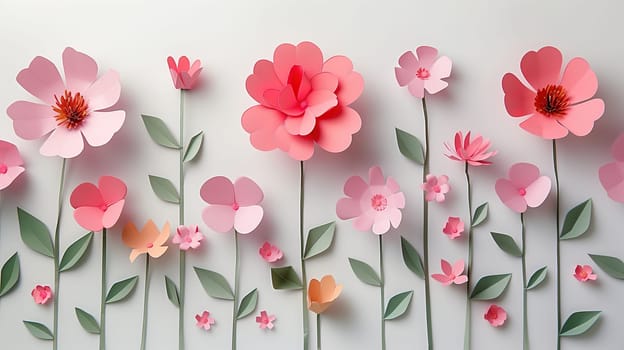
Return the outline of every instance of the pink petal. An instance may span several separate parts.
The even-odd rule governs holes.
[[[424,97],[424,93],[425,81],[421,79],[415,79],[410,82],[408,86],[408,90],[412,95],[413,96],[417,98],[422,98]]]
[[[289,85],[280,92],[278,99],[278,105],[280,110],[285,113],[291,116],[300,116],[304,111],[301,107],[299,102],[296,97],[295,92],[292,86]]]
[[[466,275],[462,275],[457,277],[453,280],[453,283],[458,284],[463,284],[467,282],[468,281],[468,277]]]
[[[114,204],[110,205],[104,213],[102,220],[102,225],[106,228],[110,228],[114,226],[117,222],[123,210],[124,205],[126,201],[122,199]]]
[[[368,189],[368,185],[362,177],[358,176],[351,176],[346,182],[344,186],[344,193],[348,196],[357,199],[359,199],[364,192]]]
[[[441,56],[435,61],[429,70],[431,75],[430,80],[439,80],[450,77],[452,66],[452,61],[446,56]],[[432,94],[436,92],[433,92],[428,89],[428,90]]]
[[[354,110],[349,107],[337,107],[327,112],[327,113],[316,120],[318,133],[316,133],[315,138],[320,147],[329,152],[336,153],[342,152],[348,148],[352,141],[352,135],[356,133],[360,130],[362,122],[359,114]]]
[[[311,77],[320,72],[323,62],[322,53],[316,45],[310,42],[303,42],[295,46],[291,44],[282,44],[275,49],[273,60],[274,62],[274,68],[277,76],[284,85],[287,83],[289,74],[291,69],[294,65],[300,65],[308,77]]]
[[[348,198],[342,198],[337,201],[336,207],[336,213],[339,218],[343,220],[347,220],[356,217],[360,216],[362,213],[360,205],[360,201],[358,199]]]
[[[254,66],[253,74],[248,77],[246,81],[246,88],[250,96],[263,105],[268,105],[264,97],[264,93],[268,90],[274,90],[281,91],[284,85],[279,79],[275,73],[273,63],[267,60],[258,60]]]
[[[223,176],[217,176],[209,179],[200,187],[200,195],[203,200],[210,204],[215,204],[227,206],[230,206],[236,202],[234,186],[230,180]]]
[[[567,115],[558,119],[561,124],[566,127],[569,131],[578,136],[584,136],[590,133],[594,125],[594,122],[600,118],[603,115],[605,107],[603,99],[593,99],[586,102],[571,106],[568,110]]]
[[[509,172],[509,179],[514,186],[518,189],[523,188],[525,189],[529,186],[540,177],[540,172],[538,167],[530,163],[515,163],[510,167]]]
[[[446,286],[450,285],[452,282],[452,281],[448,276],[441,274],[432,274],[431,276],[432,278]]]
[[[73,92],[84,92],[97,78],[98,67],[95,61],[89,56],[70,47],[68,47],[62,52],[63,64],[67,89]]]
[[[37,139],[47,134],[56,128],[57,124],[55,118],[56,114],[49,105],[45,105],[24,101],[16,101],[7,108],[7,113],[13,121],[13,127],[17,135],[22,138],[29,140]]]
[[[45,156],[59,156],[63,158],[73,158],[79,155],[82,151],[84,147],[83,139],[80,130],[75,129],[73,130],[69,130],[64,127],[57,127],[43,144],[40,149],[40,153]]]
[[[7,173],[0,175],[0,190],[2,190],[8,187],[19,175],[25,171],[24,167],[18,166],[12,166],[7,169]]]
[[[418,59],[412,51],[407,51],[399,57],[398,63],[399,61],[399,66],[412,74],[414,78],[417,71],[420,67],[420,63]],[[406,84],[402,84],[402,86]]]
[[[370,186],[383,186],[385,182],[385,181],[382,170],[379,166],[374,166],[369,169],[369,182]]]
[[[503,203],[504,204],[516,212],[521,213],[525,212],[527,208],[526,200],[518,193],[518,189],[512,184],[512,182],[506,179],[500,179],[496,181],[495,188],[497,194]]]
[[[206,225],[212,229],[217,232],[224,233],[229,232],[234,227],[235,215],[236,212],[230,206],[222,205],[210,205],[203,209],[202,218]]]
[[[83,206],[85,207],[80,207],[74,210],[74,217],[77,223],[82,227],[88,230],[93,231],[101,231],[103,227],[102,219],[104,215],[104,211],[97,207],[93,207]]]
[[[391,193],[395,193],[400,191],[400,189],[399,185],[393,177],[389,176],[388,177],[386,180],[386,187]]]
[[[456,276],[461,277],[460,275],[463,273],[465,266],[464,260],[460,259],[455,262],[452,268],[452,274]]]
[[[17,76],[17,82],[26,90],[31,94],[50,106],[55,104],[55,95],[59,96],[63,94],[65,86],[55,65],[47,59],[38,55],[31,62],[28,68],[21,70]]]
[[[437,79],[426,79],[428,80],[424,80],[424,88],[426,89],[429,94],[434,94],[444,89],[448,86],[448,83],[445,81]]]
[[[23,165],[23,161],[17,148],[14,144],[0,139],[0,163],[3,163],[9,167]]]
[[[105,203],[110,205],[115,203],[125,198],[127,193],[127,188],[124,182],[117,178],[112,176],[102,176],[98,181],[98,186],[103,198]]]
[[[313,90],[325,90],[333,92],[337,89],[338,85],[338,78],[334,74],[326,72],[322,72],[312,77],[311,81],[311,85]]]
[[[297,136],[289,134],[283,127],[277,129],[275,132],[275,136],[276,142],[279,148],[284,151],[287,152],[290,157],[296,160],[302,161],[310,159],[314,152],[314,140],[308,136]]]
[[[567,65],[564,71],[561,84],[567,91],[570,98],[570,103],[572,104],[586,100],[594,96],[598,88],[598,81],[595,73],[591,69],[588,62],[582,58],[576,57],[571,60]]]
[[[314,129],[316,125],[316,117],[308,108],[302,116],[295,116],[293,117],[289,116],[285,118],[284,126],[288,133],[292,135],[300,135],[305,136],[310,134]]]
[[[277,148],[277,144],[275,134],[276,129],[282,124],[286,116],[282,113],[276,110],[257,105],[250,108],[245,111],[241,120],[243,128],[250,133],[250,140],[253,146],[258,149],[264,151],[269,151]]]
[[[504,102],[507,111],[511,116],[516,117],[526,116],[535,112],[534,100],[535,100],[536,93],[527,88],[516,76],[510,73],[506,73],[503,78],[502,83],[503,90],[505,94]]]
[[[241,177],[234,181],[235,202],[242,206],[247,206],[256,205],[260,203],[263,199],[264,195],[262,191],[258,185],[254,181],[249,178],[245,177]]]
[[[356,218],[353,222],[353,227],[360,231],[365,232],[370,230],[374,222],[374,216],[369,214],[370,213],[362,213],[361,215]]]
[[[527,52],[523,57],[521,61],[521,69],[524,76],[532,87],[536,90],[543,88],[549,84],[558,84],[562,62],[562,55],[560,51],[553,47],[548,46],[542,48],[536,52],[532,51]]]
[[[404,68],[399,67],[395,67],[395,76],[399,86],[403,87],[403,86],[407,85],[415,79],[416,79],[416,77],[415,73]]]
[[[419,67],[425,68],[429,70],[433,64],[438,54],[438,49],[428,46],[420,46],[415,50],[419,60]]]
[[[399,209],[395,208],[389,208],[390,216],[389,215],[390,222],[394,228],[398,228],[401,222],[402,218],[402,213]]]
[[[322,115],[330,109],[336,106],[338,102],[336,95],[332,92],[327,90],[317,90],[311,92],[307,97],[307,101],[309,105],[307,109],[311,111],[314,116],[318,117]]]
[[[624,203],[624,163],[618,162],[614,162],[602,166],[599,170],[599,175],[600,181],[603,187],[607,192],[608,196],[613,200],[619,202]]]
[[[526,188],[526,193],[524,197],[526,202],[529,207],[535,208],[542,204],[545,200],[550,192],[551,186],[551,181],[549,177],[545,176],[541,176],[534,182],[530,186]]]
[[[624,162],[624,133],[623,133],[615,140],[611,148],[611,153],[615,160],[622,162]]]
[[[388,197],[388,205],[398,209],[401,209],[405,207],[405,196],[403,192],[399,192],[393,194]]]
[[[344,106],[348,106],[360,97],[364,88],[364,81],[362,77],[359,73],[353,71],[353,65],[350,59],[344,56],[334,56],[326,61],[323,66],[323,71],[331,73],[337,77],[339,81],[339,85],[335,91],[340,105]]]
[[[384,234],[388,232],[390,228],[390,220],[387,218],[376,218],[373,225],[372,229],[373,233],[379,235]]]
[[[247,234],[253,231],[260,223],[262,219],[263,215],[263,208],[257,205],[241,207],[235,212],[234,223],[234,227],[236,231],[242,234]]]
[[[190,62],[187,56],[181,56],[178,61],[177,70],[180,72],[188,72],[188,71],[190,67]]]
[[[444,274],[448,276],[450,276],[453,272],[453,270],[451,264],[447,261],[443,259],[441,259],[441,268]]]
[[[100,191],[94,184],[90,183],[82,183],[75,188],[72,192],[70,198],[70,203],[73,208],[77,208],[86,206],[95,207],[99,207],[105,203]]]
[[[95,111],[108,108],[114,105],[119,99],[121,91],[121,87],[119,75],[115,70],[109,70],[89,87],[84,94],[91,111]]]
[[[526,120],[520,123],[520,127],[533,134],[546,139],[557,139],[565,137],[568,133],[568,129],[567,129],[560,124],[553,118],[546,117],[540,114],[534,114]]]
[[[109,142],[117,131],[119,131],[125,120],[125,111],[121,110],[105,112],[91,112],[84,122],[80,129],[89,145],[96,147],[102,146]]]

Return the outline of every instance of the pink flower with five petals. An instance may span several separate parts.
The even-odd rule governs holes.
[[[200,60],[195,60],[191,66],[188,57],[184,56],[179,57],[177,64],[172,56],[169,56],[167,60],[168,65],[173,82],[176,89],[189,90],[193,89],[196,85],[199,78],[199,75],[202,69]]]
[[[70,201],[71,205],[74,209],[74,218],[79,225],[88,230],[95,231],[100,231],[104,228],[110,228],[115,225],[119,218],[124,207],[127,190],[125,183],[116,177],[108,176],[101,176],[97,186],[91,183],[83,183],[77,186],[73,191],[70,197]]]
[[[453,266],[447,261],[441,258],[441,267],[443,274],[432,274],[432,278],[436,280],[446,286],[452,284],[462,284],[468,282],[468,277],[463,274],[465,266],[464,260],[461,259],[456,261]]]
[[[274,328],[274,324],[273,323],[276,319],[275,315],[268,315],[266,310],[262,310],[259,316],[256,317],[256,321],[259,325],[260,330],[261,329],[268,329],[270,330]]]
[[[207,331],[211,329],[211,325],[215,324],[215,320],[213,318],[209,317],[210,313],[211,312],[205,311],[204,310],[202,314],[197,314],[195,315],[196,323],[197,327],[201,328]]]
[[[23,161],[17,148],[14,144],[0,139],[0,190],[7,188],[18,176],[24,172]]]
[[[515,163],[509,170],[509,179],[499,179],[496,181],[495,188],[497,194],[503,203],[511,209],[519,213],[524,213],[528,207],[536,208],[544,202],[550,191],[551,187],[551,181],[549,177],[545,176],[540,176],[540,171],[535,165],[528,163]]]
[[[444,79],[449,77],[451,72],[452,64],[451,60],[446,56],[438,57],[438,50],[432,47],[426,46],[421,46],[416,49],[417,58],[412,51],[405,52],[399,59],[399,67],[395,67],[395,75],[398,83],[402,87],[407,85],[410,93],[415,97],[420,98],[424,98],[425,94],[425,90],[430,94],[434,94],[446,88],[448,84]]]
[[[454,239],[460,237],[463,232],[464,232],[465,226],[464,222],[458,217],[449,217],[443,229],[443,233],[449,237],[450,239]]]
[[[597,279],[597,275],[593,273],[593,268],[589,265],[576,265],[575,269],[574,274],[573,274],[576,279],[581,282],[593,281]]]
[[[172,242],[179,245],[179,249],[185,251],[189,249],[194,249],[198,248],[201,244],[201,242],[204,238],[203,234],[199,230],[198,225],[190,225],[186,226],[182,225],[177,227],[176,232],[172,239]]]
[[[47,303],[52,297],[52,291],[50,287],[51,286],[46,286],[38,285],[32,290],[31,294],[36,304],[40,304],[42,305]]]
[[[493,327],[497,327],[502,326],[505,322],[507,318],[507,314],[504,308],[494,304],[491,304],[488,309],[484,315],[484,319],[488,321]]]
[[[426,183],[421,184],[421,188],[426,192],[425,200],[430,201],[443,202],[445,199],[445,195],[449,192],[451,188],[448,182],[449,178],[445,174],[438,177],[429,173],[426,177]]]
[[[264,244],[260,247],[259,252],[260,256],[266,261],[270,263],[275,262],[283,258],[283,252],[276,246],[272,245],[268,242],[264,242]]]

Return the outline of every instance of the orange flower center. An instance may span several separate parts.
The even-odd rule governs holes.
[[[387,198],[384,196],[380,194],[375,194],[371,199],[371,204],[372,208],[376,211],[382,211],[386,209],[387,207]]]
[[[80,93],[72,94],[72,92],[65,90],[64,95],[59,98],[55,95],[56,105],[51,107],[57,114],[55,118],[59,126],[63,125],[70,130],[80,127],[89,114],[88,105],[83,97]]]
[[[430,76],[430,71],[426,69],[421,67],[417,70],[416,75],[419,79],[425,80],[429,78]]]
[[[560,85],[553,85],[549,84],[544,88],[538,90],[534,102],[534,106],[538,112],[547,117],[552,117],[554,118],[566,116],[570,103],[570,99],[565,88]]]
[[[8,168],[6,164],[2,163],[0,163],[0,174],[6,174],[8,170]]]

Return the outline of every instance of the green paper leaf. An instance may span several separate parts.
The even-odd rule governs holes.
[[[94,317],[90,314],[76,306],[75,310],[76,316],[79,322],[83,328],[88,332],[94,334],[100,334],[100,327],[98,323]]]
[[[23,322],[25,326],[32,335],[37,338],[43,340],[53,340],[54,338],[53,334],[52,333],[49,328],[48,328],[44,325],[40,323],[31,321],[23,321]]]
[[[91,244],[93,235],[93,232],[90,232],[85,235],[70,245],[65,252],[61,260],[59,267],[61,272],[69,270],[77,266],[78,263],[80,263]]]
[[[54,250],[52,240],[48,229],[43,222],[24,210],[18,207],[17,210],[21,239],[28,247],[41,254],[50,257],[54,258]]]
[[[168,298],[174,306],[178,307],[180,306],[179,297],[179,293],[176,284],[167,276],[165,276],[165,284],[167,296]]]
[[[413,291],[406,291],[408,292],[403,292],[396,295],[391,298],[388,303],[386,309],[384,313],[384,320],[391,320],[399,317],[403,315],[407,310],[411,302],[413,294]]]
[[[0,297],[1,297],[11,291],[16,285],[19,280],[20,274],[20,264],[19,259],[17,251],[5,262],[1,270],[0,275]]]
[[[563,225],[560,237],[563,240],[576,238],[586,233],[589,228],[591,222],[592,200],[589,199],[584,202],[571,209],[566,215]]]
[[[535,288],[542,284],[547,276],[547,266],[543,266],[543,267],[534,272],[529,279],[526,286],[527,290],[530,290]]]
[[[358,279],[364,283],[375,286],[381,286],[382,282],[379,277],[375,271],[371,266],[364,262],[353,258],[349,258],[350,265],[354,273]]]
[[[185,151],[183,158],[183,162],[189,162],[193,160],[198,154],[201,149],[203,142],[203,131],[201,131],[192,137],[189,142]]]
[[[121,301],[128,297],[132,293],[135,288],[138,281],[139,276],[134,276],[127,279],[114,283],[112,287],[109,290],[106,297],[106,304],[109,304]]]
[[[591,329],[592,327],[600,317],[601,311],[580,311],[572,314],[564,323],[561,329],[560,336],[574,336],[581,335]]]
[[[274,289],[279,290],[295,290],[303,288],[302,282],[292,266],[285,266],[287,267],[271,268],[271,275],[272,285]]]
[[[475,210],[473,217],[472,226],[473,228],[479,225],[485,221],[487,219],[488,215],[488,210],[489,206],[487,202],[482,204]]]
[[[209,270],[193,267],[204,289],[210,297],[217,298],[217,299],[234,300],[234,294],[229,284],[225,278],[220,274],[216,272]]]
[[[398,128],[395,128],[396,137],[399,150],[402,155],[418,164],[423,165],[424,163],[424,150],[422,145],[420,141],[416,137],[409,133]]]
[[[165,178],[152,175],[149,175],[149,181],[152,189],[159,199],[169,203],[179,204],[179,195],[177,190],[170,180]]]
[[[512,275],[510,272],[506,274],[492,275],[486,276],[480,279],[475,286],[471,294],[470,298],[476,300],[490,300],[498,298],[506,289],[511,279]]]
[[[153,141],[162,146],[173,149],[179,149],[180,145],[162,119],[152,116],[141,114],[145,126],[149,134]]]
[[[516,257],[522,257],[522,252],[514,240],[510,235],[503,234],[501,233],[491,232],[492,237],[500,249],[509,254]]]
[[[425,278],[424,267],[420,256],[416,249],[412,245],[408,240],[401,236],[401,245],[402,255],[404,263],[410,271],[411,271],[423,280]]]
[[[610,276],[617,279],[624,279],[624,263],[619,259],[615,257],[608,256],[602,255],[589,254],[590,258],[606,273]]]
[[[314,228],[309,231],[305,246],[304,259],[308,259],[324,252],[331,247],[334,238],[335,230],[336,225],[334,221],[326,224]]]
[[[240,303],[236,317],[237,320],[245,317],[252,313],[256,309],[258,298],[258,292],[256,288],[243,297]]]

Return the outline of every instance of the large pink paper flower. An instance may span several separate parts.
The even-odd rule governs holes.
[[[385,180],[380,166],[374,166],[369,169],[369,180],[368,184],[361,176],[353,176],[348,179],[344,186],[344,192],[347,198],[342,198],[337,202],[336,211],[338,217],[344,220],[354,218],[353,225],[357,230],[364,231],[368,231],[372,228],[372,232],[379,235],[388,232],[391,224],[396,229],[399,225],[402,218],[401,210],[405,205],[405,199],[404,195],[400,190],[398,183],[390,176]]]
[[[239,233],[246,234],[251,232],[258,226],[262,219],[263,215],[263,208],[258,205],[263,199],[263,193],[259,186],[252,180],[246,177],[240,177],[233,184],[228,178],[221,176],[217,176],[206,181],[202,186],[200,191],[201,198],[209,204],[203,211],[202,216],[203,220],[209,227],[218,232],[224,233],[229,231],[233,228]]]
[[[321,50],[312,42],[301,42],[297,46],[290,44],[282,44],[275,49],[273,61],[261,60],[255,64],[253,74],[247,78],[246,87],[248,92],[259,104],[246,110],[242,117],[242,126],[249,133],[252,145],[259,150],[268,151],[278,148],[288,153],[295,160],[306,160],[312,157],[315,143],[325,150],[336,153],[344,151],[351,143],[352,135],[360,130],[361,122],[359,114],[348,106],[360,96],[363,90],[364,83],[360,73],[354,72],[351,60],[344,56],[334,56],[324,61]]]
[[[14,144],[0,139],[0,190],[7,188],[20,174],[24,172],[23,161],[17,148]]]
[[[494,304],[491,304],[488,309],[484,315],[484,319],[488,321],[493,327],[497,327],[502,326],[505,322],[507,318],[507,314],[504,308]]]
[[[454,150],[446,141],[444,144],[449,153],[444,155],[451,159],[467,163],[474,166],[490,165],[492,163],[486,160],[497,154],[497,151],[491,151],[487,149],[490,147],[490,141],[484,138],[479,134],[475,139],[471,140],[471,134],[470,130],[463,138],[462,131],[455,132],[454,143]]]
[[[448,78],[451,72],[452,64],[451,60],[446,56],[437,57],[439,51],[433,47],[425,46],[421,46],[416,49],[416,55],[411,51],[405,52],[399,59],[399,67],[395,67],[395,74],[397,81],[401,87],[407,85],[409,91],[414,97],[423,98],[425,94],[425,89],[430,94],[434,94],[446,88],[449,84],[442,79]]]
[[[452,189],[448,183],[449,178],[445,174],[438,177],[429,173],[426,177],[426,183],[421,184],[421,188],[426,192],[425,200],[430,201],[443,202],[447,193]]]
[[[597,279],[597,275],[593,273],[593,268],[589,265],[576,265],[573,276],[579,281],[582,282],[593,281]]]
[[[611,152],[615,161],[602,166],[599,170],[599,177],[602,185],[611,199],[618,202],[624,203],[624,134],[621,134],[612,145]]]
[[[70,197],[70,201],[71,205],[74,209],[74,218],[79,225],[88,230],[95,231],[100,231],[104,228],[110,228],[115,225],[119,218],[124,207],[127,188],[124,182],[116,177],[108,176],[101,176],[97,186],[91,183],[82,183],[75,188]]]
[[[521,71],[529,86],[525,86],[514,74],[508,73],[503,77],[502,84],[505,95],[505,106],[509,114],[513,117],[519,117],[530,116],[519,125],[528,132],[546,139],[557,139],[565,137],[569,131],[578,136],[586,136],[592,129],[595,121],[603,115],[605,106],[602,99],[591,99],[597,91],[598,85],[597,77],[590,67],[587,61],[579,57],[573,58],[567,65],[561,77],[562,55],[558,49],[548,46],[536,51],[528,51],[521,60]]]
[[[503,203],[511,209],[519,213],[523,213],[527,210],[527,206],[534,208],[542,204],[550,192],[551,186],[551,181],[549,177],[545,176],[540,176],[540,171],[535,165],[528,163],[515,163],[509,170],[509,179],[500,179],[496,181],[495,188],[497,194]]]
[[[28,68],[23,69],[17,76],[18,83],[31,94],[41,100],[42,104],[25,101],[17,101],[8,106],[7,113],[13,121],[13,126],[17,135],[28,140],[37,139],[51,133],[40,149],[40,153],[45,156],[59,156],[65,158],[77,157],[84,149],[83,136],[90,145],[96,147],[106,144],[121,127],[125,119],[125,112],[121,110],[110,111],[109,109],[119,101],[121,89],[118,72],[110,70],[98,79],[98,68],[96,62],[89,56],[68,47],[63,51],[64,82],[53,62],[39,55],[33,59]]]
[[[447,261],[441,258],[441,267],[443,274],[432,274],[431,276],[432,278],[446,286],[453,284],[462,284],[468,282],[468,277],[463,274],[465,266],[464,260],[458,260],[452,265]]]
[[[168,65],[173,82],[176,89],[189,90],[193,89],[198,81],[199,75],[202,69],[200,60],[195,60],[191,66],[190,62],[187,56],[180,56],[176,65],[175,59],[170,55],[167,60]]]

